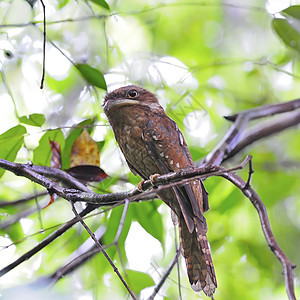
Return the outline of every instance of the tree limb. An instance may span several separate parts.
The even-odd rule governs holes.
[[[230,181],[241,190],[244,195],[249,199],[256,209],[259,215],[261,226],[267,242],[274,254],[283,266],[286,286],[286,289],[289,299],[294,300],[295,296],[293,282],[293,265],[277,243],[271,230],[265,206],[258,195],[252,188],[250,184],[251,171],[247,183],[234,173],[232,171],[242,168],[245,164],[228,170],[217,166],[224,160],[234,155],[246,146],[257,140],[283,130],[299,123],[299,113],[296,109],[300,107],[300,98],[296,100],[280,104],[264,106],[250,110],[226,118],[235,122],[223,139],[211,153],[206,158],[201,168],[190,169],[164,175],[155,178],[154,183],[157,187],[153,188],[152,184],[149,179],[143,183],[143,189],[152,188],[148,191],[140,193],[137,189],[121,193],[105,194],[97,194],[91,191],[71,176],[62,171],[46,167],[42,167],[26,164],[20,164],[14,163],[0,159],[0,167],[10,171],[19,176],[25,177],[45,187],[50,194],[54,193],[72,202],[81,201],[95,204],[97,205],[90,205],[79,214],[82,217],[97,207],[104,205],[110,206],[122,203],[127,199],[130,201],[136,201],[150,199],[154,197],[158,190],[168,188],[171,186],[181,184],[194,178],[200,178],[212,176],[221,176]],[[5,274],[18,265],[29,258],[67,230],[74,224],[78,222],[78,218],[74,218],[46,238],[38,245],[19,258],[19,259],[0,271],[0,276]],[[290,111],[296,110],[290,114],[288,119],[268,123],[264,130],[259,130],[257,126],[252,129],[242,138],[244,132],[250,120]],[[70,189],[61,187],[59,183],[53,182],[52,178],[58,179],[77,189]]]
[[[8,206],[15,206],[23,204],[28,202],[36,198],[47,195],[48,193],[47,191],[43,191],[43,192],[36,193],[31,195],[29,195],[20,199],[13,201],[8,201],[0,200],[0,208]]]
[[[57,270],[51,275],[49,277],[45,278],[45,281],[51,283],[49,284],[53,285],[60,279],[78,268],[82,265],[88,260],[91,259],[94,255],[100,251],[96,244],[93,242],[91,245],[91,239],[92,241],[91,237],[81,245],[76,251],[76,256],[71,259],[69,259],[69,262]],[[104,227],[102,226],[96,230],[95,235],[98,241],[100,241],[106,231],[106,230],[102,228]],[[81,247],[85,247],[84,251],[82,254],[80,249]],[[83,246],[88,242],[89,242],[89,246]],[[89,248],[87,250],[86,247],[87,247]],[[106,248],[105,245],[104,248]]]
[[[4,275],[22,263],[27,260],[45,247],[65,232],[75,224],[78,222],[78,219],[75,217],[72,219],[55,231],[48,236],[42,241],[33,248],[21,256],[16,260],[7,266],[0,270],[0,277]],[[93,205],[89,205],[79,214],[82,218],[97,207]]]
[[[294,111],[300,108],[300,98],[298,99],[292,100],[290,101],[277,104],[270,104],[261,106],[251,109],[246,110],[230,116],[225,116],[225,120],[226,119],[230,121],[235,121],[239,115],[243,114],[247,115],[250,120],[252,120],[269,116],[272,116],[276,114],[280,114],[282,113]]]
[[[153,300],[163,285],[166,279],[167,279],[171,272],[178,260],[180,253],[180,249],[179,247],[176,251],[176,253],[171,263],[165,273],[162,277],[159,282],[154,289],[153,293],[152,293],[148,299],[149,300]]]
[[[234,184],[238,188],[242,191],[242,192],[251,202],[257,211],[258,213],[262,229],[267,242],[271,250],[282,265],[284,270],[285,283],[287,294],[290,300],[296,300],[294,289],[294,285],[293,268],[295,267],[283,251],[279,246],[273,234],[268,217],[267,210],[264,204],[255,190],[251,186],[246,184],[240,177],[233,173],[224,173],[222,176]]]
[[[131,296],[133,300],[137,300],[137,299],[132,290],[131,290],[126,282],[118,270],[118,269],[109,256],[94,234],[86,224],[78,213],[75,207],[74,202],[71,201],[72,209],[76,217],[89,234],[90,236],[94,241],[99,250],[100,250],[112,267],[114,271],[117,275],[128,292]]]
[[[269,121],[264,124],[260,124],[246,131],[243,137],[232,150],[225,159],[228,159],[234,156],[248,146],[257,141],[261,139],[272,135],[280,132],[291,127],[300,124],[300,111],[295,111],[284,115],[284,117],[273,121]]]
[[[238,153],[235,149],[237,145],[241,140],[245,130],[251,120],[283,113],[291,111],[294,111],[293,119],[294,119],[293,123],[285,124],[285,127],[282,123],[281,125],[274,122],[272,125],[277,125],[277,130],[274,128],[273,130],[269,128],[268,131],[264,132],[264,137],[268,136],[275,133],[294,125],[299,124],[299,116],[296,110],[300,108],[300,99],[294,100],[278,104],[260,106],[253,109],[246,110],[237,114],[230,116],[225,117],[227,120],[234,121],[234,123],[228,131],[224,137],[219,143],[207,156],[201,164],[219,165],[233,152]],[[256,135],[256,138],[259,139],[261,135]],[[252,135],[252,144],[255,140]],[[240,144],[240,151],[242,148]],[[244,142],[248,140],[244,140],[243,144]]]

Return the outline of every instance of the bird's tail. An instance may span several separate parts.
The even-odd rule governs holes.
[[[206,230],[200,220],[195,219],[195,227],[192,233],[190,233],[187,227],[183,217],[182,216],[179,220],[180,237],[181,245],[181,252],[184,257],[186,262],[187,270],[188,275],[191,286],[197,292],[202,290],[207,296],[212,297],[217,285],[214,269],[206,235]]]

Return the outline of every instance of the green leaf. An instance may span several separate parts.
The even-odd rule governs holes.
[[[3,236],[9,236],[10,239],[14,242],[16,242],[25,237],[24,236],[24,235],[21,224],[20,222],[18,222],[11,224],[11,225],[4,228],[5,229],[0,230],[0,234]],[[2,220],[4,220],[3,218]]]
[[[124,207],[125,206],[119,206],[115,208],[114,208],[108,218],[108,221],[106,222],[108,230],[105,233],[102,239],[104,244],[109,244],[113,242],[117,233],[121,219],[123,213]],[[132,219],[131,215],[130,210],[131,205],[130,204],[128,212],[126,216],[124,225],[119,241],[121,247],[127,236],[131,223]]]
[[[66,6],[67,3],[68,5],[69,0],[58,0],[58,8],[60,9]]]
[[[51,155],[51,149],[49,141],[58,141],[62,150],[64,148],[65,140],[62,131],[59,129],[54,129],[56,130],[47,131],[41,138],[39,142],[39,146],[34,150],[33,155],[33,163],[37,165],[48,166],[50,165]]]
[[[114,185],[120,180],[119,177],[107,177],[106,179],[100,182],[99,183],[97,186],[97,192],[100,193],[110,193],[109,188]]]
[[[299,19],[300,19],[300,5],[293,5],[295,6],[291,6],[284,10],[282,12],[294,18]]]
[[[103,244],[107,245],[112,243],[116,237],[119,227],[123,212],[124,208],[123,204],[122,206],[115,207],[111,212],[110,216],[108,217],[106,222],[107,230],[103,236],[102,240]],[[118,244],[123,262],[126,262],[127,260],[125,249],[125,241],[127,237],[131,224],[132,220],[131,205],[129,205],[129,209],[128,209],[122,231],[120,235],[118,240]],[[111,248],[107,250],[111,250],[116,251],[115,247],[111,247]]]
[[[42,114],[37,114],[35,113],[33,114],[19,117],[19,121],[22,123],[29,125],[40,127],[45,121],[45,116]]]
[[[94,124],[96,119],[95,118],[91,118],[83,121],[74,126],[74,128],[71,128],[65,141],[65,146],[62,152],[62,169],[69,169],[70,165],[70,157],[71,149],[74,143],[77,138],[82,132],[86,125],[92,125]],[[89,128],[86,128],[90,135],[93,128],[91,127],[87,127]]]
[[[97,142],[96,141],[99,150],[100,152],[103,148],[105,143],[105,140]]]
[[[108,10],[110,10],[110,8],[107,2],[103,0],[89,0],[92,2]]]
[[[155,285],[155,283],[151,276],[145,273],[138,271],[127,269],[126,271],[128,283],[130,287],[134,293],[139,294],[141,290],[142,290],[147,287],[149,287]]]
[[[21,125],[17,125],[4,133],[0,135],[0,158],[8,160],[13,162],[14,161],[16,157],[18,152],[22,145],[24,140],[24,134],[26,133],[26,129],[25,127]],[[0,177],[4,174],[5,170],[1,169],[0,170]]]
[[[276,18],[272,20],[272,26],[275,31],[277,34],[282,40],[286,45],[300,52],[300,33],[295,29],[294,29],[288,21],[284,19],[280,19]]]
[[[103,75],[100,71],[86,64],[75,64],[75,66],[80,72],[87,82],[97,87],[107,90],[107,86]]]
[[[134,219],[138,221],[139,223],[146,231],[163,244],[163,224],[162,217],[158,211],[157,210],[159,206],[162,202],[158,200],[156,201],[137,203],[132,203],[131,206],[133,213]]]

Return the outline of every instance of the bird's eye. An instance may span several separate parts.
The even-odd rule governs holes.
[[[134,89],[130,90],[129,90],[127,94],[128,98],[137,98],[138,96],[138,92]]]

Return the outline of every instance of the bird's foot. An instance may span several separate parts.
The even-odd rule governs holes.
[[[155,187],[156,186],[154,182],[154,179],[157,177],[162,176],[159,174],[152,174],[154,175],[150,175],[149,178],[151,185]],[[144,191],[143,187],[142,187],[145,181],[146,180],[142,180],[142,182],[141,180],[137,186],[138,191],[142,192]]]
[[[146,181],[144,180],[143,180],[139,182],[137,186],[137,188],[139,192],[143,192],[144,191],[143,187],[142,187],[144,182]]]
[[[154,182],[154,179],[160,176],[160,174],[152,174],[154,175],[150,175],[149,179],[151,183],[152,186],[156,186]]]

